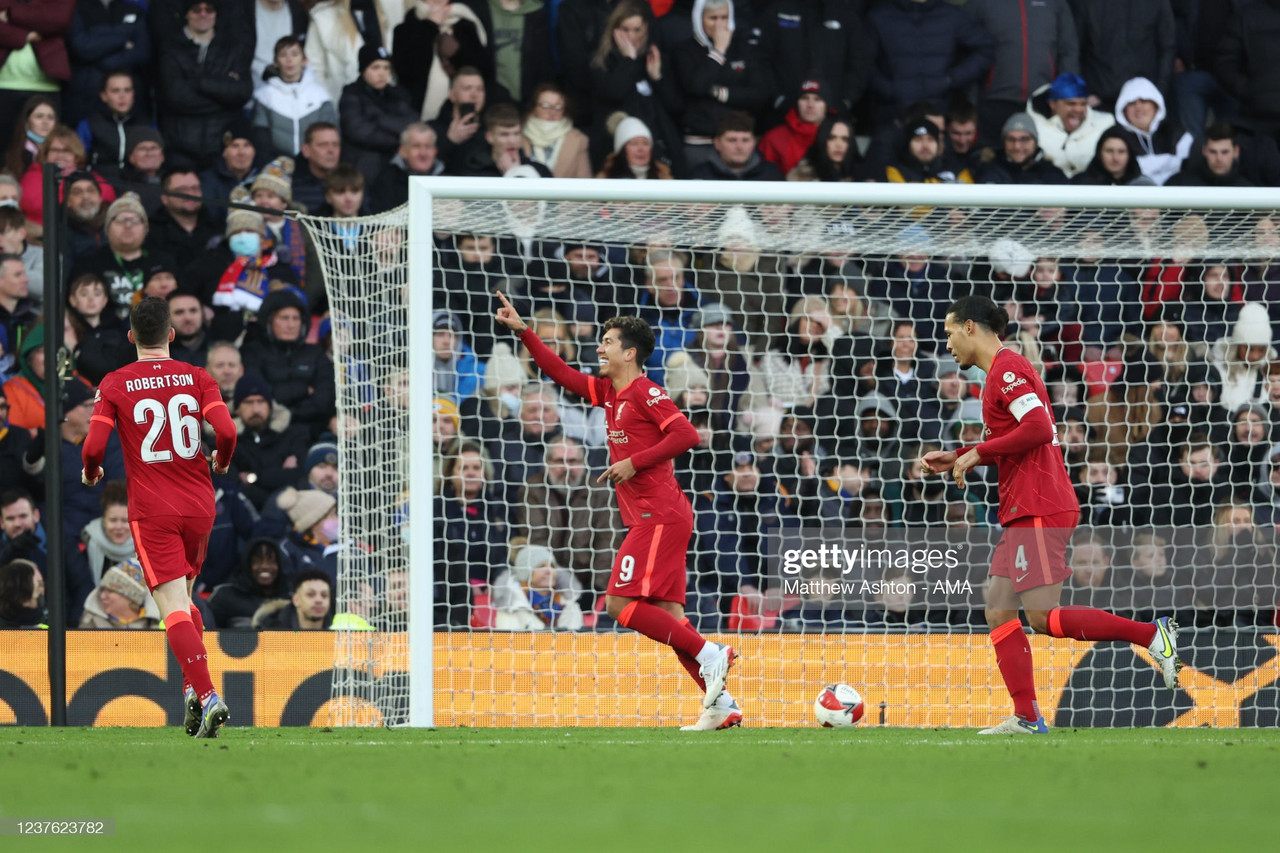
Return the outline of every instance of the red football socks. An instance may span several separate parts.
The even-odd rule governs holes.
[[[686,621],[682,622],[666,611],[654,605],[635,600],[625,607],[617,619],[620,624],[654,640],[672,647],[678,652],[694,659],[707,642]]]
[[[997,657],[998,666],[1014,703],[1014,712],[1020,718],[1030,723],[1041,718],[1036,696],[1031,650],[1020,620],[1013,619],[993,629],[990,635]]]
[[[679,661],[696,683],[701,691],[705,693],[706,689],[705,682],[700,673],[701,666],[694,657],[688,655],[681,651],[676,650],[676,654]],[[689,620],[686,618],[681,620],[681,624],[690,630],[694,630]]]
[[[198,608],[193,603],[189,609],[192,622],[196,629],[198,636],[203,640],[204,626],[202,616]],[[191,684],[184,671],[183,686],[184,695],[188,689],[191,689]]]
[[[1145,646],[1153,641],[1157,628],[1151,623],[1134,621],[1102,610],[1086,607],[1060,607],[1049,611],[1047,615],[1048,631],[1053,637],[1092,641],[1121,640]]]
[[[202,705],[215,690],[208,670],[206,650],[189,612],[176,611],[168,616],[165,621],[168,642],[184,674],[184,680],[194,688]]]

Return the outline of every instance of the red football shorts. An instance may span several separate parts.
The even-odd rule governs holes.
[[[994,552],[990,575],[1010,578],[1017,594],[1031,589],[1065,581],[1072,573],[1067,563],[1068,546],[1079,519],[1079,512],[1069,511],[1047,516],[1028,516],[1013,520],[1005,528]]]
[[[685,521],[631,527],[620,547],[612,571],[607,591],[611,595],[685,603],[687,586],[687,554],[692,532],[692,519]]]
[[[197,577],[204,562],[208,542],[214,521],[214,517],[153,516],[141,521],[131,521],[130,525],[139,560],[146,577],[149,589],[154,590],[158,585],[176,579]]]

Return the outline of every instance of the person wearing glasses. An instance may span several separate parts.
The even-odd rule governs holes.
[[[84,146],[74,130],[62,124],[56,124],[38,148],[35,160],[22,177],[20,206],[28,221],[28,239],[38,239],[42,231],[43,213],[42,171],[45,163],[49,162],[58,164],[63,179],[75,172],[87,169],[88,159]],[[116,192],[103,177],[95,172],[93,176],[98,185],[103,201],[109,204],[117,198]],[[67,192],[65,185],[60,193]]]
[[[526,113],[522,128],[522,152],[532,160],[547,167],[555,178],[590,178],[592,174],[590,166],[588,137],[574,127],[564,91],[556,83],[542,83],[536,88],[530,110]]]

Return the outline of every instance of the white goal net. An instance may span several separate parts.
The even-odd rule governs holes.
[[[492,319],[501,289],[543,340],[575,368],[594,373],[601,323],[615,315],[640,315],[656,330],[659,347],[647,367],[700,432],[700,445],[674,463],[697,519],[688,554],[688,619],[705,636],[734,644],[744,658],[729,682],[751,725],[811,725],[813,698],[824,683],[848,681],[866,696],[870,724],[984,726],[1010,713],[983,616],[983,596],[996,525],[996,469],[981,468],[963,492],[948,478],[921,479],[914,461],[926,450],[975,444],[982,434],[981,370],[962,370],[946,354],[941,320],[951,300],[973,292],[993,297],[1012,317],[1006,341],[1042,370],[1081,514],[1061,603],[1105,608],[1141,620],[1177,615],[1188,661],[1181,691],[1164,690],[1144,648],[1033,637],[1040,705],[1057,725],[1276,725],[1280,707],[1275,637],[1280,476],[1280,366],[1272,329],[1280,329],[1280,220],[1265,193],[1135,189],[762,185],[413,179],[413,223],[409,208],[343,223],[305,217],[321,255],[330,301],[340,418],[340,520],[356,547],[343,556],[337,609],[362,615],[375,631],[339,631],[331,708],[336,725],[421,723],[412,700],[438,725],[676,726],[696,719],[700,693],[669,650],[618,626],[604,611],[604,591],[622,530],[612,488],[595,482],[608,460],[603,413],[548,381],[516,338]],[[829,547],[950,551],[955,560],[912,565],[821,561]],[[431,448],[431,475],[411,478],[411,458]]]

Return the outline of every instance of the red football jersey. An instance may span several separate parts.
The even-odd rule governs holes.
[[[665,427],[673,421],[684,417],[664,389],[642,375],[620,391],[615,391],[611,380],[600,377],[589,378],[589,395],[592,405],[602,407],[606,415],[611,463],[615,463],[653,447],[663,440]],[[617,486],[617,495],[624,524],[628,526],[663,523],[692,519],[692,506],[675,479],[673,462],[669,460],[639,471],[629,480]]]
[[[201,444],[201,422],[209,406],[223,402],[217,382],[203,369],[171,359],[144,359],[108,374],[98,387],[93,417],[115,425],[123,447],[131,521],[159,515],[214,517],[215,503],[209,464],[204,457]]]
[[[1006,526],[1011,520],[1026,516],[1045,516],[1060,512],[1079,511],[1079,505],[1066,468],[1047,391],[1041,378],[1026,358],[1006,348],[1001,348],[994,358],[983,392],[984,440],[999,438],[1013,431],[1025,415],[1037,407],[1043,407],[1054,429],[1052,442],[1038,446],[1017,457],[998,458],[999,484],[998,521]]]

